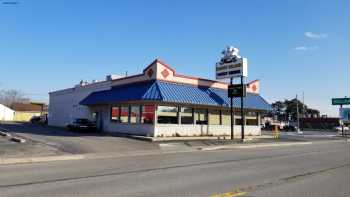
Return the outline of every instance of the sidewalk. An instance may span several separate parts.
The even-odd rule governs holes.
[[[230,140],[230,136],[199,136],[191,137],[193,136],[185,137],[150,137],[144,136],[130,135],[125,136],[131,138],[135,139],[148,141],[157,142],[162,142],[181,141],[192,141],[211,140]],[[257,139],[274,138],[270,135],[263,135],[259,136],[246,136],[246,139]],[[236,140],[238,140],[242,137],[238,136],[234,136],[235,141]]]
[[[9,141],[7,137],[0,137],[0,164],[14,164],[40,162],[84,159],[114,158],[123,157],[147,155],[169,154],[174,153],[202,151],[224,150],[231,149],[244,149],[270,147],[283,147],[290,146],[307,145],[319,143],[340,142],[344,142],[344,139],[336,136],[326,135],[319,137],[312,135],[299,135],[292,133],[282,134],[279,139],[274,139],[272,134],[267,133],[263,135],[254,137],[247,135],[246,139],[251,139],[243,143],[239,137],[233,140],[228,137],[212,137],[208,136],[200,137],[181,137],[151,138],[140,136],[124,137],[119,140],[115,137],[101,137],[90,139],[90,137],[87,138],[88,142],[97,145],[95,139],[101,143],[110,141],[119,142],[113,146],[124,147],[117,150],[105,149],[105,151],[91,152],[67,152],[55,145],[34,140],[30,138],[26,138],[26,143],[18,143]],[[128,138],[151,141],[146,143],[139,143],[142,141],[127,139]]]

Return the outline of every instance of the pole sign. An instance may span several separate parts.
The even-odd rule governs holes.
[[[350,105],[350,98],[333,98],[332,101],[332,105]]]
[[[220,60],[220,61],[216,63],[216,79],[221,79],[242,77],[247,77],[248,73],[248,65],[247,58],[243,58],[238,55],[239,51],[237,48],[231,47],[226,47],[228,48],[221,53],[225,56],[223,56]]]
[[[339,111],[339,115],[341,116],[339,116],[341,121],[346,122],[350,122],[350,108],[341,108]]]
[[[246,95],[246,85],[238,84],[232,84],[228,86],[228,96],[229,98],[240,97],[245,97]]]

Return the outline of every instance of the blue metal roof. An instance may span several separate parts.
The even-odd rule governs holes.
[[[109,104],[127,101],[136,101],[140,100],[155,101],[175,103],[191,104],[206,105],[228,107],[230,106],[230,100],[227,96],[227,90],[207,87],[200,87],[184,84],[179,84],[161,81],[150,81],[145,83],[131,84],[113,88],[110,90],[94,92],[79,103],[83,105],[90,105]],[[261,110],[271,110],[271,107],[259,94],[247,93],[247,95],[244,99],[244,106],[245,108]],[[240,107],[240,98],[234,98],[234,107]]]

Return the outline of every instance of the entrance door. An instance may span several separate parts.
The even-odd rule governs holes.
[[[97,129],[98,131],[103,132],[103,125],[104,127],[103,122],[102,112],[101,111],[99,112],[94,112],[94,116],[93,114],[95,120]]]

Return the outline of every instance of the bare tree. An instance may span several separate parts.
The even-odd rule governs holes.
[[[11,106],[15,103],[27,103],[31,100],[30,99],[25,97],[23,92],[19,91],[20,90],[16,90],[10,89],[12,90],[0,90],[0,103],[5,105],[9,107],[13,107]]]

